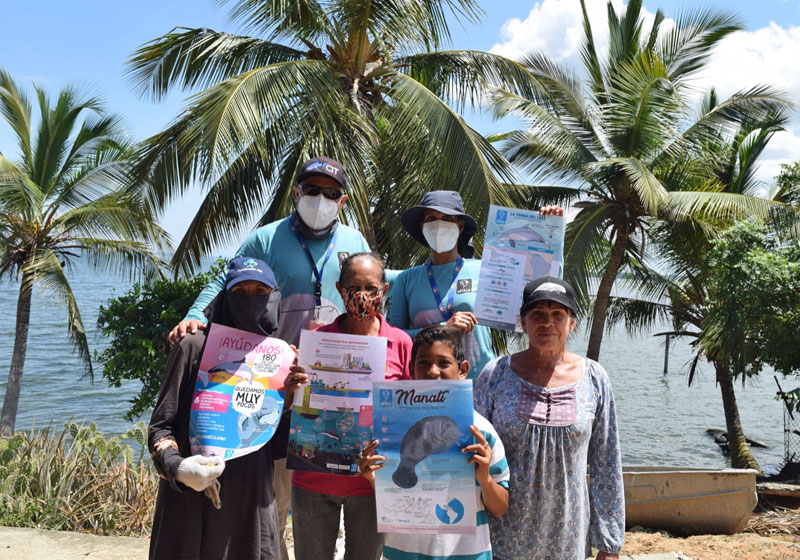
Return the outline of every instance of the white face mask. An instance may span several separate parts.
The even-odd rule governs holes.
[[[441,220],[423,223],[422,232],[424,237],[433,251],[439,253],[443,253],[449,251],[455,247],[459,237],[460,231],[457,223],[449,222]]]
[[[304,223],[312,230],[321,230],[327,227],[336,219],[339,209],[337,201],[331,200],[321,194],[316,196],[301,196],[297,204],[297,209],[300,216]]]

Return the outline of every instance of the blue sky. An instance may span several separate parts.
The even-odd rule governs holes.
[[[70,2],[24,2],[9,0],[2,3],[3,23],[0,35],[0,65],[21,83],[35,81],[53,94],[67,84],[85,85],[100,93],[114,112],[123,115],[127,129],[135,138],[143,138],[160,130],[179,112],[187,92],[175,92],[159,104],[137,98],[124,75],[124,62],[137,47],[177,26],[202,27],[236,31],[236,27],[226,21],[226,7],[219,8],[210,0],[140,0],[136,2],[113,2],[94,0],[74,0]],[[796,95],[800,92],[800,0],[737,1],[707,4],[720,5],[739,14],[747,29],[725,46],[706,82],[715,85],[728,94],[755,81],[776,82]],[[575,14],[579,0],[479,0],[486,13],[481,22],[463,27],[453,25],[453,47],[486,50],[511,55],[521,49],[540,48],[568,62],[574,60],[575,52],[568,40],[575,28]],[[800,158],[800,129],[796,118],[795,126],[782,138],[765,167],[765,181],[781,162]],[[163,224],[177,242],[191,217],[198,202],[198,193],[192,193],[165,214]],[[644,3],[650,14],[660,8],[668,17],[677,15],[681,9],[696,3],[661,0]],[[0,152],[12,157],[16,150],[10,130],[0,122]],[[468,117],[481,132],[494,131],[496,126],[486,119]],[[590,11],[603,14],[605,0],[589,0]]]

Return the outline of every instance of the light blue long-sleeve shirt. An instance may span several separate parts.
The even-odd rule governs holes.
[[[275,336],[291,344],[298,344],[301,329],[307,328],[315,313],[315,303],[314,292],[316,281],[310,260],[291,229],[288,217],[259,228],[250,233],[236,252],[236,257],[253,257],[265,261],[274,272],[282,297],[280,322]],[[323,270],[321,266],[333,236],[317,240],[307,238],[306,243],[316,263],[317,269],[322,271],[322,294],[318,320],[323,323],[330,323],[344,311],[344,304],[335,286],[340,277],[340,263],[351,254],[371,251],[367,242],[359,231],[340,223],[337,228],[335,248]],[[224,287],[226,274],[225,271],[208,284],[199,295],[187,314],[184,320],[195,319],[205,323],[206,319],[203,311]]]
[[[390,324],[404,330],[413,338],[423,327],[433,324],[443,323],[443,318],[433,294],[425,264],[402,271],[394,280],[392,285],[389,311],[387,318]],[[474,312],[481,261],[477,259],[465,259],[462,268],[456,281],[456,292],[453,302],[453,312],[459,311]],[[485,365],[495,357],[491,342],[491,331],[488,327],[477,325],[471,333],[465,336],[467,359],[470,365],[469,378],[475,380]],[[441,294],[444,299],[452,281],[456,262],[433,266],[434,277]]]

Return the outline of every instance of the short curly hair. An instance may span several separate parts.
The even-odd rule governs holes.
[[[411,364],[415,362],[417,350],[421,345],[431,345],[436,342],[441,342],[451,347],[456,360],[460,365],[466,358],[466,351],[463,331],[457,328],[444,325],[434,324],[423,328],[414,338],[411,353]]]

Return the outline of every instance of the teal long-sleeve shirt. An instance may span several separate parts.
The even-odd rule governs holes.
[[[244,241],[237,251],[235,257],[254,257],[265,261],[274,272],[282,297],[280,322],[275,336],[291,344],[298,344],[301,329],[306,328],[314,317],[315,307],[314,290],[316,281],[310,260],[292,231],[288,217],[254,230]],[[310,239],[306,241],[318,269],[322,271],[322,302],[319,312],[319,322],[330,323],[344,311],[343,301],[335,286],[340,277],[340,263],[350,254],[372,251],[363,235],[355,229],[340,223],[337,228],[335,249],[323,270],[323,261],[332,237],[316,240]],[[184,320],[195,319],[205,323],[206,319],[203,311],[213,299],[224,288],[226,273],[224,272],[208,284],[199,295],[187,314]]]
[[[413,338],[423,327],[433,324],[443,323],[443,318],[433,294],[425,264],[402,271],[394,280],[392,285],[389,311],[387,318],[390,324],[404,330]],[[477,325],[471,333],[465,337],[467,359],[470,365],[469,378],[475,380],[488,362],[496,357],[492,348],[491,328]],[[481,261],[477,259],[466,259],[456,281],[456,292],[453,302],[454,311],[474,312]],[[456,262],[433,266],[434,277],[443,299],[451,285]]]

